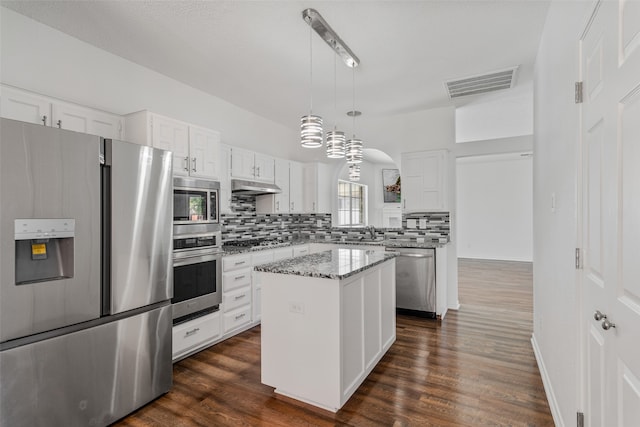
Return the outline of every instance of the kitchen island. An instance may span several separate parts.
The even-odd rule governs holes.
[[[342,407],[380,360],[395,340],[395,262],[396,252],[385,252],[357,249],[334,249],[273,263],[256,266],[262,285],[261,365],[263,383],[275,388],[277,393],[335,412]]]

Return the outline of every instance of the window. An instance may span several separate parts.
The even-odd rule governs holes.
[[[352,226],[359,225],[365,225],[366,221],[365,212],[367,187],[364,185],[340,180],[338,183],[338,225],[348,225]]]

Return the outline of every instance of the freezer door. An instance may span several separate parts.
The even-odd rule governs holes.
[[[0,352],[0,375],[2,379],[0,390],[0,425],[15,427],[84,426],[107,426],[171,389],[172,380],[171,343],[171,306],[167,304],[158,308],[119,320]]]
[[[119,141],[105,140],[106,165],[109,170],[111,185],[110,213],[111,217],[111,251],[110,304],[109,313],[114,314],[172,298],[173,272],[171,263],[172,243],[172,159],[171,152]]]
[[[94,136],[0,118],[0,342],[26,336],[100,317],[100,139]],[[65,240],[41,239],[16,240],[16,230],[26,224],[28,228],[35,223],[68,226],[75,222],[73,236]]]

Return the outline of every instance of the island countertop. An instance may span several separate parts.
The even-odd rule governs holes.
[[[255,271],[303,276],[308,277],[334,279],[341,280],[398,256],[398,252],[387,252],[358,249],[342,249],[335,249],[261,265],[253,267]]]

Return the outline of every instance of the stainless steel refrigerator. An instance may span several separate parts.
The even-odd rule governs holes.
[[[172,172],[170,152],[63,130],[0,118],[0,426],[98,426],[112,423],[169,390],[172,384],[171,327],[172,268],[171,263],[172,226]]]

